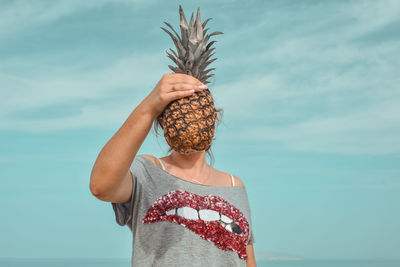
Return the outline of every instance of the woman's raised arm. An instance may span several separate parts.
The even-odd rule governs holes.
[[[94,164],[90,178],[90,190],[94,196],[103,201],[119,201],[130,198],[132,187],[126,185],[131,185],[129,169],[135,157],[151,128],[152,124],[159,114],[163,111],[167,104],[173,100],[194,94],[190,89],[197,91],[204,90],[197,87],[202,83],[197,79],[187,74],[164,74],[156,86],[151,92],[134,110],[120,128],[105,145],[100,152]],[[114,196],[118,191],[118,197]]]

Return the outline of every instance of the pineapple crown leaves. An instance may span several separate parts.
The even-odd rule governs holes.
[[[207,74],[216,68],[212,68],[205,70],[205,68],[218,58],[210,59],[215,53],[210,53],[216,48],[209,48],[217,41],[212,41],[208,43],[210,37],[223,33],[218,31],[205,35],[210,28],[204,29],[206,25],[211,18],[206,19],[203,23],[201,23],[200,16],[200,8],[197,9],[196,19],[194,22],[193,12],[188,26],[188,24],[181,5],[179,5],[181,37],[168,22],[164,22],[173,32],[175,36],[165,28],[159,27],[163,30],[171,37],[176,47],[177,53],[170,48],[171,53],[166,52],[168,56],[177,66],[176,67],[169,65],[167,66],[176,73],[185,73],[194,76],[204,83],[210,83],[206,80],[215,74]]]

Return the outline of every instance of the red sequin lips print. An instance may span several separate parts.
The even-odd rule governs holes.
[[[237,253],[241,259],[247,259],[246,246],[249,236],[249,224],[240,210],[219,196],[210,195],[202,196],[182,190],[177,190],[168,193],[158,198],[148,210],[146,215],[141,222],[146,223],[152,223],[162,221],[167,221],[179,224],[191,230],[204,239],[211,241],[219,248],[225,250],[231,250]]]

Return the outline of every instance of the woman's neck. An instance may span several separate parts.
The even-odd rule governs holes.
[[[192,152],[187,155],[179,153],[180,152],[173,151],[168,157],[173,161],[176,166],[189,172],[195,175],[197,174],[201,174],[205,171],[209,169],[209,166],[205,158],[205,151],[193,152]]]

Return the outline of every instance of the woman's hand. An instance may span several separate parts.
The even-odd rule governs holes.
[[[201,91],[208,87],[200,82],[198,79],[190,75],[177,73],[168,73],[164,74],[150,94],[146,97],[147,103],[152,112],[154,112],[155,116],[158,116],[171,101],[184,97],[192,95],[196,91]],[[202,85],[204,87],[198,87]]]

